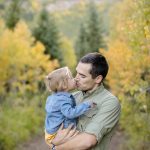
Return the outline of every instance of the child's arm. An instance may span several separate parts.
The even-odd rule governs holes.
[[[66,100],[64,100],[61,106],[61,112],[62,112],[65,117],[66,115],[66,117],[71,119],[76,118],[83,114],[87,111],[92,107],[92,102],[84,102],[76,106],[72,107],[71,101],[68,97]]]

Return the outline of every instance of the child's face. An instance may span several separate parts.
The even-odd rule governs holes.
[[[76,83],[74,79],[75,78],[73,78],[71,73],[69,73],[68,80],[68,88],[67,89],[68,91],[73,90],[76,88]]]
[[[73,90],[76,88],[76,84],[74,78],[72,77],[71,79],[69,76],[68,81],[68,91]]]

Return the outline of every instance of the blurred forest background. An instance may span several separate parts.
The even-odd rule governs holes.
[[[150,149],[150,0],[92,0],[94,1],[85,0],[0,0],[0,150],[14,150],[18,145],[30,139],[35,135],[43,134],[44,126],[44,106],[46,97],[49,93],[45,89],[43,81],[45,75],[56,68],[67,65],[75,73],[75,67],[80,57],[89,52],[100,52],[107,57],[110,67],[109,73],[105,83],[109,88],[119,99],[122,106],[122,114],[118,131],[125,137],[121,143],[120,148],[115,150],[146,150]]]

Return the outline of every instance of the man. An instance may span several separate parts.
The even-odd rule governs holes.
[[[71,130],[71,127],[67,129],[60,129],[55,139],[52,141],[53,145],[53,150],[81,150],[85,149],[98,150],[108,150],[109,144],[114,131],[119,119],[121,108],[118,99],[103,87],[103,80],[104,80],[108,72],[108,64],[104,56],[103,56],[99,53],[90,53],[81,58],[81,59],[76,68],[77,73],[76,78],[76,82],[78,90],[81,90],[74,95],[77,101],[77,103],[79,103],[83,101],[91,101],[95,103],[96,103],[96,107],[80,117],[78,122],[78,126],[77,129],[81,132],[77,134],[76,130]]]

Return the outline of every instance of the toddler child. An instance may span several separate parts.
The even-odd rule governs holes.
[[[86,112],[94,106],[93,103],[89,102],[84,102],[78,105],[77,106],[73,96],[69,91],[73,90],[76,88],[76,84],[74,79],[72,76],[71,72],[68,67],[64,67],[53,71],[46,76],[45,81],[46,86],[49,91],[53,92],[52,95],[48,96],[45,107],[46,112],[45,125],[45,140],[48,145],[50,145],[52,140],[54,139],[58,129],[59,129],[62,123],[63,123],[64,128],[66,128],[71,124],[73,124],[75,127],[77,123],[77,118]]]

